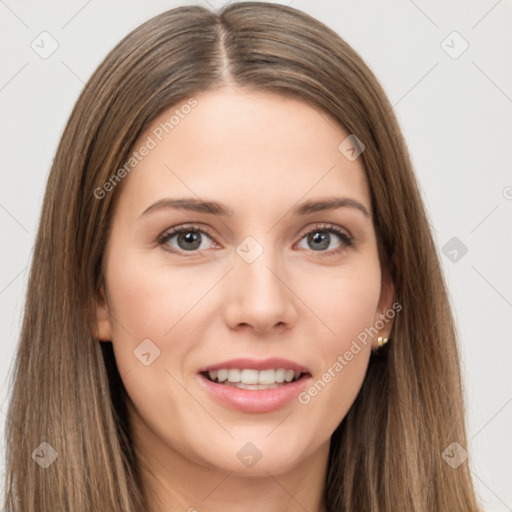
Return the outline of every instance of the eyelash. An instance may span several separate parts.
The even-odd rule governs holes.
[[[167,251],[180,256],[188,257],[200,254],[205,251],[190,251],[190,254],[186,254],[186,251],[178,251],[173,248],[172,249],[166,246],[167,242],[177,234],[189,232],[198,232],[205,235],[213,240],[213,236],[205,229],[195,225],[184,225],[165,232],[158,237],[157,240],[158,245]],[[350,248],[354,246],[354,240],[341,229],[334,225],[328,224],[318,224],[308,231],[302,234],[299,241],[306,237],[308,235],[315,232],[326,232],[336,234],[342,240],[343,245],[335,249],[332,249],[328,251],[311,251],[314,252],[318,252],[319,257],[330,256],[338,253],[347,248]]]

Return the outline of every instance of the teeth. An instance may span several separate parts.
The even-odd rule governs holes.
[[[235,386],[241,389],[255,390],[268,389],[274,389],[280,386],[277,385],[279,384],[271,384],[267,385],[259,384],[247,384],[239,383]]]
[[[229,382],[236,383],[241,382],[241,371],[238,369],[229,369],[227,373],[227,378]]]
[[[254,369],[221,369],[209,372],[209,376],[212,381],[227,384],[239,384],[235,386],[244,389],[270,389],[274,385],[280,384],[286,381],[288,383],[298,379],[301,375],[301,371],[296,371],[289,369],[277,368],[258,371]]]
[[[258,384],[259,371],[252,369],[243,369],[241,372],[241,377],[240,381],[245,384]]]
[[[259,372],[259,374],[258,383],[263,385],[266,384],[272,384],[276,382],[275,379],[275,370],[271,369],[267,370],[263,370]]]
[[[279,383],[280,383],[284,382],[284,378],[286,370],[281,368],[280,368],[275,371],[275,381]]]

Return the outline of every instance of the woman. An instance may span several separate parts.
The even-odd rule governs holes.
[[[456,337],[439,261],[403,139],[387,98],[368,67],[337,34],[302,12],[278,5],[246,2],[229,5],[218,15],[200,7],[182,7],[165,12],[140,26],[120,42],[94,73],[76,104],[59,145],[47,187],[32,268],[9,413],[6,510],[18,511],[301,510],[330,511],[478,511],[465,455],[466,444]]]

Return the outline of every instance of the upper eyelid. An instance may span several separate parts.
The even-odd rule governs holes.
[[[339,231],[344,232],[345,235],[351,239],[353,238],[352,234],[345,228],[332,223],[322,222],[314,223],[314,225],[306,228],[298,232],[297,237],[301,234],[304,236],[310,232],[316,229],[320,231],[323,230],[327,231],[331,230],[335,232]]]
[[[158,237],[161,238],[170,235],[174,236],[180,232],[193,231],[197,231],[207,235],[211,238],[214,238],[210,233],[208,228],[203,227],[200,225],[190,225],[184,224],[166,230]]]

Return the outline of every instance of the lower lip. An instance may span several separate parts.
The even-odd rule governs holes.
[[[240,389],[236,387],[214,383],[199,373],[199,378],[202,386],[221,403],[237,410],[249,413],[260,413],[273,411],[279,409],[294,400],[305,388],[310,376],[303,376],[298,380],[273,389],[253,390]]]

